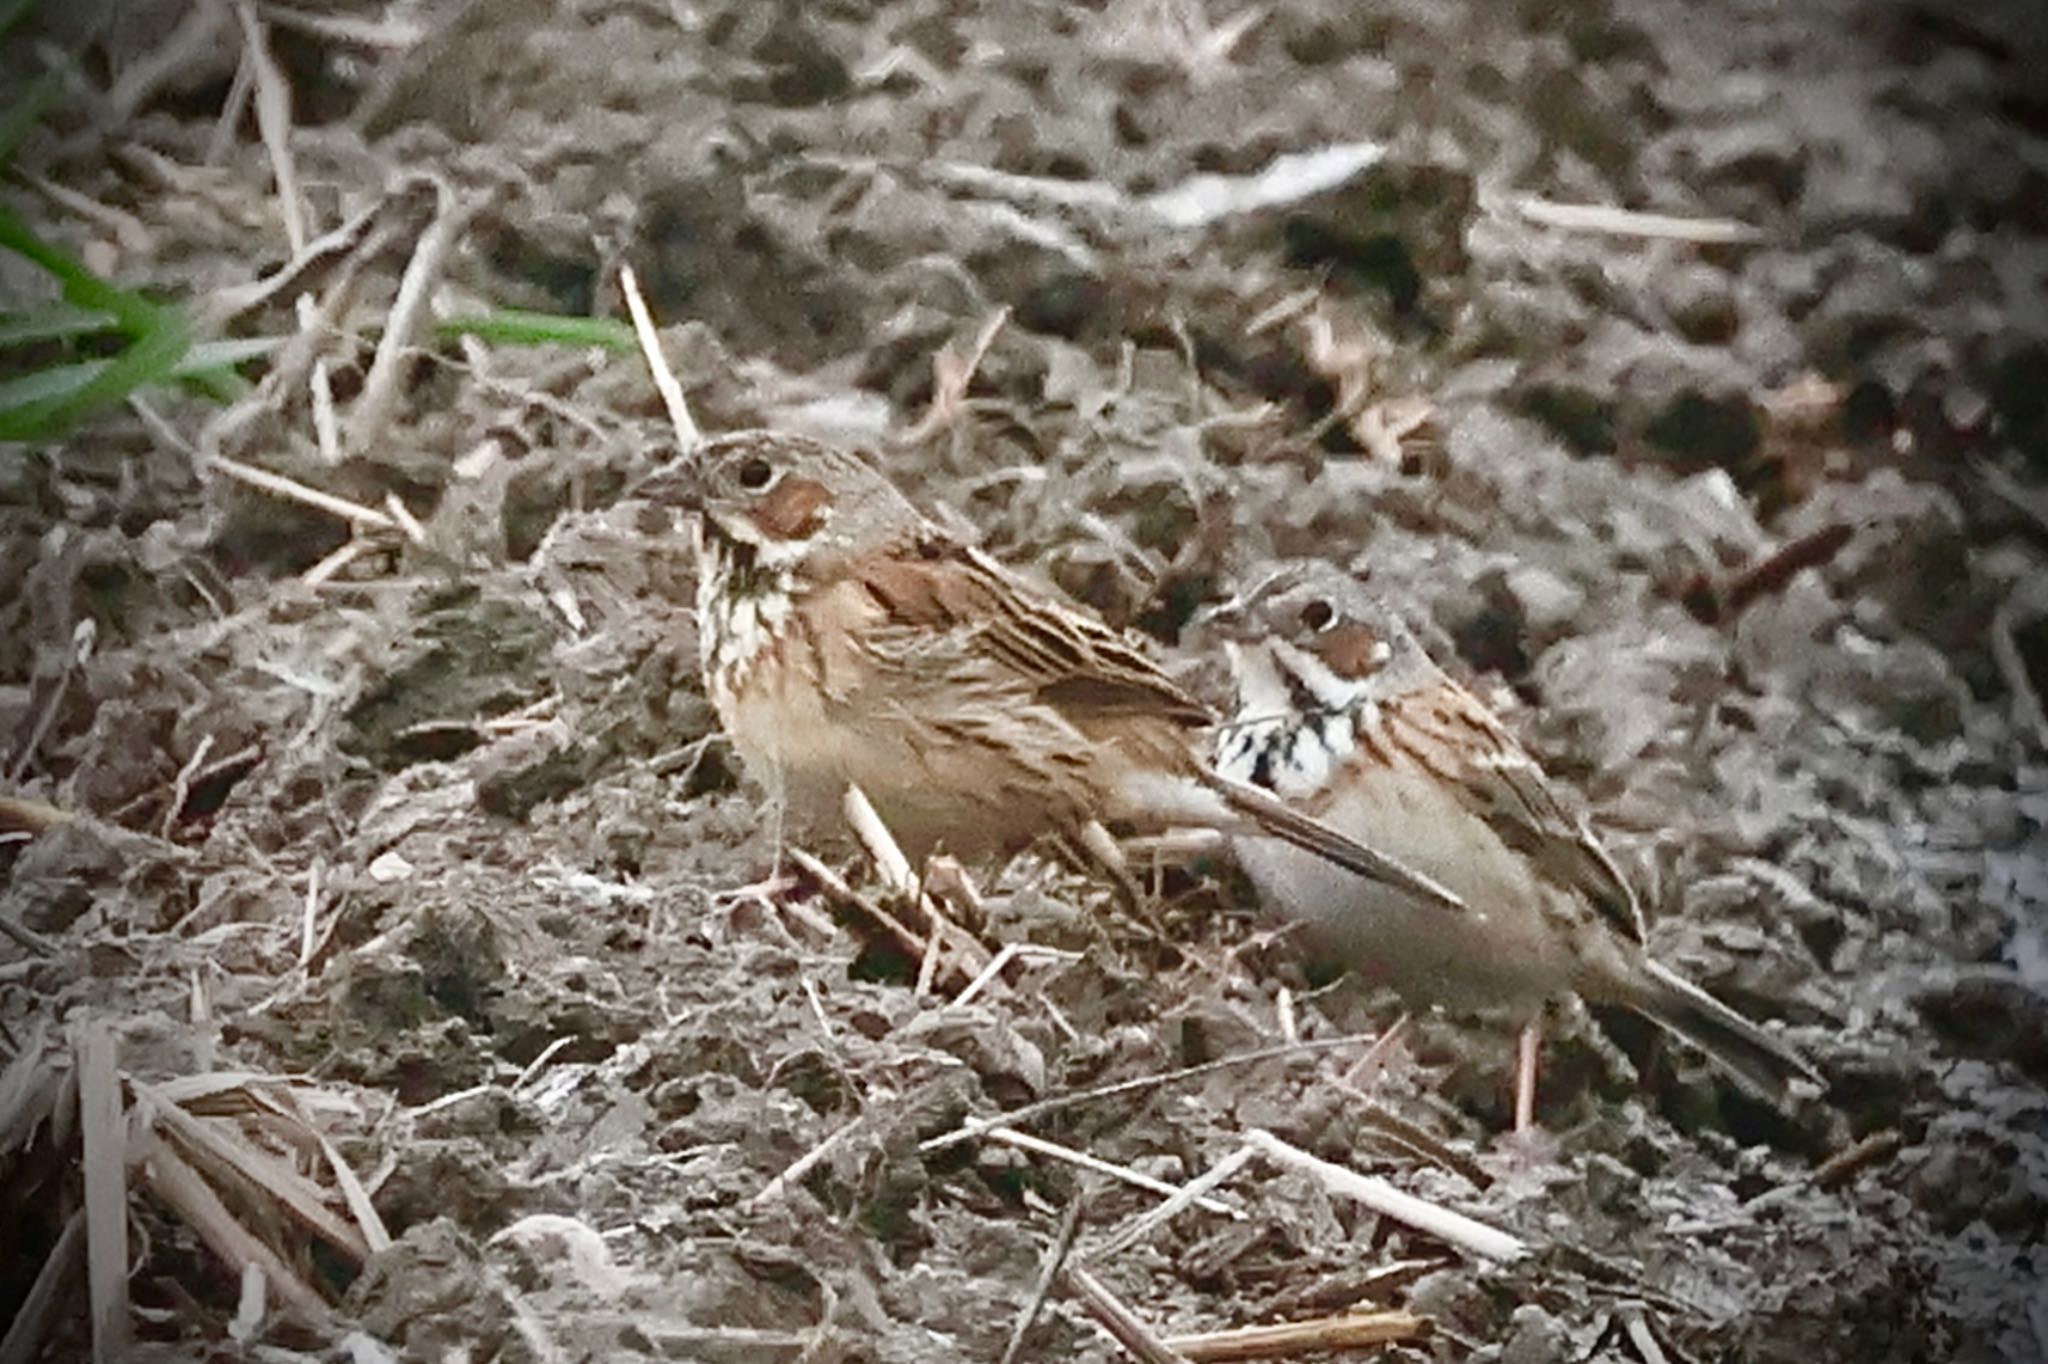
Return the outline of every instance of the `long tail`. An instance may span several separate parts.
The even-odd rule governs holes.
[[[1260,788],[1228,778],[1204,767],[1200,779],[1223,800],[1231,812],[1264,833],[1280,839],[1370,880],[1398,888],[1435,907],[1454,912],[1470,912],[1465,902],[1442,885],[1396,859],[1371,848],[1287,804]]]
[[[1823,1091],[1827,1084],[1817,1070],[1785,1043],[1690,982],[1659,964],[1644,962],[1655,986],[1629,1003],[1654,1022],[1700,1049],[1752,1092],[1782,1108],[1790,1104],[1794,1080],[1803,1080]]]

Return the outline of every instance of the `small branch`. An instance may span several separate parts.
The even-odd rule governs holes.
[[[789,1165],[747,1200],[747,1206],[759,1205],[777,1196],[800,1181],[828,1155],[864,1126],[866,1119],[864,1114],[856,1117],[834,1131]]]
[[[1067,1262],[1080,1226],[1083,1203],[1077,1198],[1069,1202],[1044,1260],[1030,1297],[1015,1323],[999,1364],[1013,1364],[1031,1327],[1035,1322]]]
[[[1333,1194],[1355,1201],[1382,1215],[1415,1228],[1471,1254],[1497,1261],[1512,1261],[1530,1252],[1526,1241],[1399,1190],[1387,1182],[1322,1160],[1284,1141],[1269,1131],[1255,1128],[1247,1134],[1247,1141],[1274,1162],[1309,1175]]]
[[[1166,1182],[1075,1149],[1009,1127],[996,1127],[984,1134],[987,1139],[1064,1162],[1173,1199],[1180,1199],[1185,1190]],[[1198,1191],[1189,1201],[1198,1203],[1206,1210],[1237,1220],[1244,1220],[1243,1212],[1220,1201],[1202,1196],[1202,1191]]]
[[[865,793],[856,785],[849,785],[843,796],[843,811],[856,836],[870,855],[884,884],[892,891],[907,898],[916,897],[918,890],[916,879],[907,857]]]
[[[125,1351],[129,1336],[127,1184],[127,1128],[122,1105],[117,1046],[111,1027],[100,1019],[85,1024],[77,1046],[78,1116],[83,1143],[88,1279],[93,1358],[96,1364],[119,1359]]]
[[[1003,945],[980,972],[952,1002],[955,1007],[964,1007],[997,980],[1011,961],[1019,959],[1075,963],[1083,958],[1082,953],[1040,945],[1011,942]]]
[[[305,209],[290,143],[292,122],[290,86],[270,52],[265,31],[250,0],[238,0],[234,7],[243,34],[243,59],[253,78],[258,129],[270,158],[288,243],[295,256],[305,249],[309,235]]]
[[[1165,1201],[1133,1218],[1119,1231],[1088,1251],[1088,1258],[1097,1262],[1109,1259],[1133,1245],[1237,1174],[1258,1153],[1254,1147],[1246,1144],[1236,1149],[1201,1175],[1184,1185]],[[1244,1215],[1234,1209],[1225,1208],[1230,1215],[1241,1220]]]
[[[1532,196],[1517,199],[1513,206],[1522,217],[1541,226],[1618,236],[1682,241],[1700,244],[1747,244],[1765,240],[1762,230],[1736,220],[1721,218],[1694,218],[1629,210],[1611,206],[1561,203]]]
[[[703,442],[702,433],[688,407],[684,392],[662,350],[659,335],[638,285],[636,274],[629,265],[621,265],[620,286],[626,301],[642,351],[671,422],[681,451],[687,455]]]
[[[990,1118],[970,1121],[959,1128],[921,1142],[919,1152],[930,1152],[974,1139],[995,1128],[1020,1125],[1056,1111],[1100,1099],[1119,1096],[1168,1085],[1221,1070],[1262,1061],[1356,1045],[1368,1039],[1353,1034],[1255,1050],[1151,1076],[1140,1077],[1031,1103]]]
[[[96,640],[97,627],[93,616],[84,616],[73,626],[70,652],[40,709],[27,737],[8,769],[6,777],[10,783],[19,783],[52,727],[75,674],[89,662]]]
[[[1854,528],[1837,522],[1800,537],[1735,575],[1724,585],[1718,587],[1703,574],[1691,579],[1681,591],[1683,603],[1695,618],[1709,624],[1736,616],[1760,598],[1783,590],[1801,570],[1823,566],[1832,559],[1852,539]]]
[[[1118,1299],[1087,1268],[1069,1262],[1060,1272],[1061,1281],[1103,1329],[1130,1355],[1146,1364],[1191,1364],[1186,1357],[1164,1343],[1142,1320]]]
[[[855,889],[831,867],[804,849],[791,847],[784,853],[796,867],[832,899],[864,916],[883,929],[907,955],[920,958],[926,949],[926,941],[876,901]]]
[[[421,236],[403,274],[363,388],[350,414],[347,448],[358,453],[377,444],[396,409],[412,345],[450,252],[468,225],[471,212],[444,183],[435,182],[437,214]]]
[[[214,735],[209,734],[202,736],[193,753],[174,778],[172,792],[166,803],[158,831],[159,836],[167,840],[171,838],[190,794],[192,781],[201,769],[212,747]]]
[[[398,525],[386,513],[313,488],[284,476],[217,454],[208,459],[209,466],[244,484],[328,513],[358,526],[398,534]]]
[[[317,1328],[332,1319],[328,1308],[315,1292],[298,1277],[275,1251],[240,1224],[203,1177],[154,1131],[143,1138],[141,1160],[145,1182],[184,1220],[238,1279],[249,1263],[260,1269],[284,1306],[302,1321]]]
[[[1341,1350],[1359,1349],[1422,1338],[1430,1330],[1429,1320],[1401,1310],[1369,1313],[1351,1313],[1310,1320],[1255,1326],[1169,1338],[1164,1343],[1193,1362],[1253,1360]]]

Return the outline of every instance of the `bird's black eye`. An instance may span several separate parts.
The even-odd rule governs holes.
[[[1330,627],[1336,619],[1336,611],[1330,602],[1324,599],[1318,598],[1310,601],[1302,607],[1298,618],[1300,623],[1304,628],[1314,632],[1320,632]]]
[[[737,471],[737,478],[742,488],[752,491],[758,491],[767,487],[774,477],[774,468],[766,459],[755,457],[747,460],[740,465]]]

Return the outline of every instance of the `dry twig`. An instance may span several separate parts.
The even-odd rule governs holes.
[[[436,181],[436,216],[421,236],[403,274],[361,392],[351,412],[346,444],[350,451],[363,452],[377,443],[395,413],[412,345],[448,257],[468,225],[474,209],[445,184]]]
[[[1317,1319],[1261,1325],[1168,1338],[1164,1343],[1193,1362],[1265,1359],[1372,1347],[1424,1337],[1429,1331],[1429,1320],[1404,1311],[1341,1314]]]
[[[121,1097],[117,1045],[110,1026],[100,1019],[85,1024],[77,1046],[78,1108],[83,1144],[89,1302],[95,1364],[120,1357],[126,1346],[129,1330],[127,1215],[127,1124]]]
[[[1140,1241],[1154,1230],[1236,1175],[1258,1153],[1251,1145],[1239,1147],[1202,1174],[1179,1188],[1170,1198],[1132,1218],[1123,1228],[1088,1251],[1089,1258],[1097,1261],[1106,1260]],[[1231,1216],[1242,1219],[1241,1212],[1224,1207]]]
[[[1312,1040],[1261,1049],[1149,1076],[1143,1076],[1086,1090],[1036,1101],[993,1117],[969,1121],[953,1131],[923,1141],[918,1148],[922,1153],[937,1150],[979,1137],[993,1128],[1019,1125],[1071,1106],[1156,1088],[1233,1067],[1358,1044],[1369,1039],[1354,1034],[1336,1038]]]
[[[1011,1364],[1017,1357],[1025,1338],[1038,1316],[1070,1254],[1081,1223],[1082,1201],[1077,1198],[1069,1203],[1042,1264],[1040,1273],[1024,1308],[1019,1314],[999,1364]]]
[[[1496,1261],[1512,1261],[1529,1253],[1526,1241],[1395,1188],[1387,1182],[1323,1160],[1297,1148],[1268,1131],[1253,1128],[1246,1140],[1274,1162],[1309,1175],[1333,1194],[1356,1201],[1378,1213],[1422,1231],[1468,1253]]]
[[[1148,1191],[1168,1196],[1170,1207],[1177,1199],[1183,1207],[1189,1202],[1197,1203],[1205,1209],[1239,1221],[1246,1215],[1232,1206],[1208,1197],[1200,1190],[1190,1197],[1185,1197],[1185,1189],[1084,1152],[1009,1127],[996,1127],[983,1134],[987,1139],[1064,1162]]]
[[[1070,1262],[1060,1272],[1061,1281],[1105,1331],[1128,1353],[1145,1364],[1189,1364],[1185,1356],[1170,1348],[1093,1274],[1083,1266]]]
[[[686,454],[692,451],[702,442],[703,436],[690,411],[681,385],[665,358],[654,322],[639,288],[636,275],[630,266],[621,266],[620,285],[628,306],[642,351],[671,422],[681,451]]]

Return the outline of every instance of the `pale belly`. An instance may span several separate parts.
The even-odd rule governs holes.
[[[1570,944],[1560,938],[1540,909],[1541,897],[1562,893],[1535,880],[1516,857],[1429,778],[1412,771],[1380,772],[1369,788],[1336,800],[1306,803],[1310,811],[1334,827],[1399,859],[1458,894],[1471,908],[1463,915],[1421,905],[1273,839],[1240,839],[1237,856],[1270,910],[1305,927],[1306,947],[1371,983],[1392,986],[1415,1004],[1532,1012],[1548,997],[1569,987],[1574,971]]]

